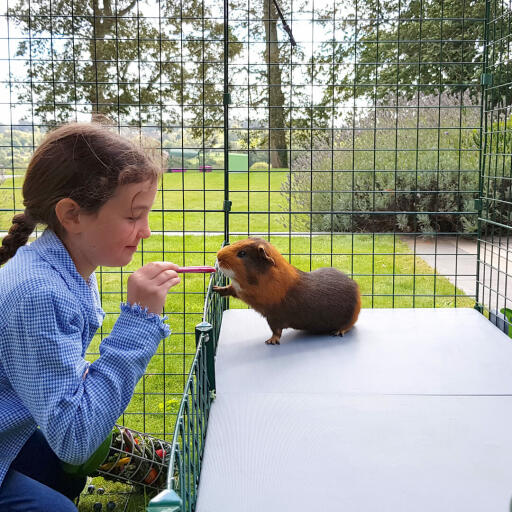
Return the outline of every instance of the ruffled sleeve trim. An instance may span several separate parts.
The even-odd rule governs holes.
[[[128,313],[140,318],[144,319],[150,322],[159,328],[160,332],[161,338],[164,338],[170,335],[171,331],[170,327],[164,322],[169,318],[166,316],[161,316],[153,312],[149,312],[147,307],[143,307],[137,303],[131,304],[127,302],[123,302],[121,305],[121,312]]]

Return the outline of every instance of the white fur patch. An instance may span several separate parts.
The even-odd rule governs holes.
[[[231,279],[235,278],[234,277],[234,273],[232,269],[227,269],[219,265],[219,268],[222,272],[224,274]]]
[[[231,283],[235,289],[237,293],[240,293],[241,289],[241,288],[238,282],[231,278]]]
[[[224,274],[231,280],[231,283],[235,289],[238,294],[241,290],[241,287],[238,282],[233,278],[235,278],[235,274],[233,270],[231,269],[226,269],[223,267],[219,265],[219,268],[222,272]]]

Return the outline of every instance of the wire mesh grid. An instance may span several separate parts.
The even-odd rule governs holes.
[[[5,234],[10,226],[13,215],[24,210],[21,193],[24,173],[30,156],[49,128],[67,121],[94,121],[106,124],[149,149],[161,152],[167,164],[150,218],[151,238],[142,242],[131,264],[123,268],[101,268],[97,270],[98,284],[106,317],[100,330],[93,339],[86,356],[91,361],[99,357],[99,344],[110,332],[119,312],[119,303],[126,300],[126,281],[131,272],[146,263],[156,260],[172,261],[181,266],[213,264],[224,239],[224,222],[223,51],[224,31],[222,2],[211,1],[147,2],[138,0],[90,2],[3,0],[0,5],[0,122],[0,233]],[[191,366],[196,353],[195,326],[201,322],[209,275],[182,275],[182,283],[170,292],[164,309],[173,334],[162,342],[119,423],[130,430],[144,432],[156,439],[171,441]],[[93,502],[101,499],[94,493],[82,497],[79,510],[92,510]],[[115,495],[117,487],[99,483],[100,487]],[[32,239],[40,235],[39,228]],[[132,492],[123,488],[120,493]]]
[[[488,0],[487,7],[485,70],[484,80],[486,84],[484,102],[484,121],[481,184],[482,194],[479,236],[478,281],[478,301],[480,309],[488,315],[491,321],[512,337],[512,248],[510,244],[512,208],[512,162],[510,88],[511,75],[510,68],[510,45],[511,3],[499,0]]]
[[[126,280],[132,271],[149,261],[164,260],[183,265],[212,264],[224,238],[223,181],[224,158],[223,149],[222,55],[223,25],[222,3],[189,1],[160,3],[136,1],[114,2],[3,1],[0,17],[1,63],[2,67],[0,104],[3,124],[0,128],[1,167],[0,172],[0,233],[9,230],[13,214],[23,211],[21,192],[24,172],[31,154],[47,130],[62,122],[92,120],[107,124],[151,150],[161,151],[167,164],[150,220],[152,237],[142,243],[131,265],[121,269],[101,268],[96,273],[106,317],[102,327],[91,343],[87,357],[92,360],[99,356],[99,341],[108,335],[118,315],[120,302],[126,300]],[[162,342],[120,423],[163,439],[172,434],[183,390],[195,352],[194,326],[201,321],[208,276],[183,274],[181,286],[172,289],[165,307],[173,332],[172,336]]]
[[[359,281],[365,307],[432,307],[473,306],[475,298],[477,212],[474,201],[478,196],[482,59],[485,6],[467,2],[375,2],[313,1],[275,2],[268,0],[239,6],[229,10],[230,41],[229,80],[229,154],[246,158],[246,172],[229,174],[230,232],[231,240],[259,234],[272,241],[297,267],[306,270],[335,265]]]
[[[150,220],[153,236],[143,243],[132,264],[122,269],[98,269],[98,281],[107,318],[90,347],[88,358],[96,359],[100,341],[109,333],[126,293],[126,280],[131,271],[148,261],[166,259],[182,265],[211,265],[222,242],[260,234],[276,245],[296,267],[306,270],[332,265],[349,273],[360,283],[365,307],[445,307],[474,306],[478,268],[478,302],[494,313],[506,306],[510,223],[510,153],[506,141],[509,103],[506,78],[510,6],[498,0],[487,3],[491,21],[485,26],[485,3],[453,0],[385,1],[298,0],[145,2],[141,0],[86,2],[3,0],[0,18],[0,114],[0,233],[8,230],[13,214],[22,211],[21,186],[29,156],[49,128],[64,121],[91,120],[101,121],[163,153],[168,163]],[[208,278],[190,274],[170,294],[165,308],[174,333],[161,344],[120,423],[165,440],[171,437],[196,348],[194,326],[201,321]],[[481,76],[487,54],[487,73],[496,75],[482,102]],[[474,204],[481,186],[484,191],[483,203]],[[492,42],[484,53],[484,29]],[[482,246],[477,256],[477,233]],[[234,299],[230,306],[244,307]]]

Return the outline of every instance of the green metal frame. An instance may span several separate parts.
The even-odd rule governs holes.
[[[510,86],[512,78],[512,71],[509,61],[509,48],[512,38],[510,4],[502,0],[486,0],[486,17],[483,85],[481,162],[480,185],[478,244],[477,301],[476,308],[483,313],[499,328],[512,337],[512,244],[510,238],[512,234],[512,107],[510,101]]]
[[[214,285],[223,286],[227,283],[225,276],[219,272],[211,276],[205,303],[203,321],[196,326],[196,335],[197,349],[187,381],[176,422],[171,451],[167,481],[167,488],[151,500],[147,508],[148,512],[193,512],[195,506],[208,423],[209,411],[215,396],[215,356],[222,319],[222,313],[227,307],[227,300],[211,291]]]

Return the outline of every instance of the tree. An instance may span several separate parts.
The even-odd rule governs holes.
[[[480,89],[474,85],[479,84],[482,71],[485,2],[478,0],[370,0],[357,4],[357,13],[349,0],[343,0],[338,9],[352,14],[337,17],[337,29],[348,36],[342,42],[324,44],[320,52],[318,63],[334,63],[331,76],[337,79],[339,99],[346,100],[361,97],[385,98],[391,92],[410,99],[421,93],[426,95],[447,92],[455,95],[470,89],[474,99],[479,100]],[[329,87],[324,98],[326,104],[332,101],[333,90]],[[321,80],[321,73],[317,72],[317,78]]]
[[[311,62],[304,62],[305,53],[300,41],[304,34],[296,34],[299,44],[292,48],[289,36],[279,15],[274,0],[248,4],[243,0],[233,0],[229,7],[238,23],[237,34],[241,40],[249,36],[249,42],[246,46],[247,62],[237,67],[236,84],[246,86],[249,91],[247,117],[234,126],[243,134],[243,128],[250,128],[250,140],[240,141],[241,147],[254,147],[254,137],[258,138],[262,153],[268,148],[269,160],[273,167],[288,167],[289,138],[292,129],[295,146],[302,141],[310,142],[312,128],[326,125],[325,111],[313,108],[310,95],[311,89],[309,85],[313,80]],[[284,17],[294,30],[293,21],[295,13],[299,12],[303,14],[308,2],[304,1],[276,0]],[[238,21],[241,17],[237,12],[243,12],[243,22]],[[244,83],[243,74],[247,77]],[[298,76],[300,84],[296,83]]]
[[[183,104],[192,105],[187,114],[187,122],[191,124],[205,116],[214,116],[212,124],[222,119],[222,108],[205,110],[203,105],[219,103],[219,93],[214,86],[197,83],[207,74],[211,84],[216,84],[222,75],[222,67],[212,72],[210,63],[222,59],[222,45],[204,44],[204,40],[221,40],[223,32],[222,20],[211,15],[203,0],[158,3],[159,11],[155,13],[155,5],[149,0],[92,0],[81,2],[34,0],[20,0],[7,14],[28,35],[28,39],[19,43],[16,55],[27,58],[27,79],[18,91],[19,101],[33,104],[33,113],[48,125],[73,120],[76,111],[90,112],[93,120],[108,118],[117,123],[144,124],[177,123],[181,117]],[[182,26],[189,17],[188,25],[197,35],[183,34]],[[232,50],[235,54],[240,49],[234,44]],[[184,86],[195,82],[197,87]],[[198,20],[198,12],[204,17]]]
[[[287,148],[285,126],[285,108],[284,110],[285,97],[282,90],[282,79],[280,50],[278,40],[277,29],[278,15],[277,10],[272,0],[264,0],[263,5],[263,19],[265,30],[265,34],[266,48],[264,54],[266,65],[266,77],[268,88],[269,132],[270,164],[275,168],[288,168]]]

